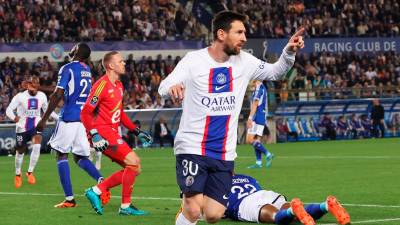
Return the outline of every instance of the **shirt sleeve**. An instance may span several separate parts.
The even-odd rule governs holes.
[[[69,82],[71,78],[71,72],[69,68],[65,66],[62,66],[59,72],[57,86],[59,88],[66,90]]]
[[[263,94],[263,89],[262,91],[261,86],[257,86],[255,92],[253,99],[254,100],[260,100],[260,98],[261,98]]]
[[[289,52],[285,48],[282,53],[278,61],[272,64],[268,63],[253,56],[247,53],[249,57],[249,67],[254,69],[251,74],[250,80],[278,80],[283,78],[286,74],[292,67],[295,61],[295,53]]]
[[[130,131],[134,130],[136,127],[137,126],[133,123],[132,122],[128,115],[122,110],[121,111],[121,123]]]
[[[17,94],[17,95],[13,97],[9,105],[6,110],[6,113],[7,117],[13,121],[15,120],[16,116],[14,112],[17,108],[19,104],[19,98],[20,94]]]
[[[89,96],[86,101],[84,105],[80,115],[81,121],[87,130],[89,131],[94,128],[93,119],[93,113],[94,111],[97,107],[104,95],[103,96],[103,91],[107,83],[104,79],[100,81],[95,83],[90,92]]]
[[[159,94],[163,97],[168,97],[169,95],[169,89],[173,86],[179,84],[183,84],[185,87],[185,82],[188,77],[190,73],[189,73],[191,53],[188,53],[180,60],[174,69],[167,77],[167,78],[162,81],[158,90]]]

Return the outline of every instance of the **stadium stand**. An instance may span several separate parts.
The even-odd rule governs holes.
[[[83,3],[72,1],[0,1],[0,43],[37,42],[117,41],[180,40],[208,40],[210,17],[216,11],[230,9],[250,15],[247,27],[249,38],[285,38],[301,25],[306,27],[306,37],[399,37],[400,19],[399,3],[395,1],[331,1],[289,0],[281,1],[259,0],[186,1],[180,0],[132,0],[120,1],[88,0]],[[268,82],[270,104],[274,107],[293,101],[311,100],[354,99],[376,97],[396,97],[400,92],[400,55],[398,51],[384,51],[374,54],[359,54],[352,52],[335,53],[327,52],[298,54],[292,77],[285,82]],[[180,57],[158,55],[155,59],[144,55],[136,61],[131,54],[126,60],[127,76],[123,77],[123,82],[127,91],[124,97],[124,104],[127,109],[154,109],[180,107],[170,100],[160,98],[157,93],[158,85],[172,70],[179,61]],[[21,88],[21,81],[27,76],[33,74],[39,76],[43,91],[50,93],[54,88],[59,68],[67,62],[68,58],[59,63],[50,62],[48,56],[39,57],[33,62],[28,62],[24,58],[18,59],[7,57],[0,60],[0,122],[6,122],[5,110],[10,100]],[[316,140],[325,138],[320,113],[307,117],[296,117],[277,120],[278,140]],[[347,127],[336,131],[337,139],[361,137],[368,137],[368,130],[360,124],[351,122],[351,114],[343,114]],[[389,134],[399,135],[399,116],[395,113],[388,113],[384,119]],[[96,80],[103,72],[99,61],[88,62]],[[339,129],[339,115],[334,115],[332,119],[335,129]],[[357,121],[363,114],[359,113],[355,115]],[[276,18],[287,18],[282,20]]]

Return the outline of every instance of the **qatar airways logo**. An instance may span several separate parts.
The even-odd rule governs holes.
[[[235,96],[222,96],[210,97],[204,96],[201,100],[201,104],[205,106],[211,110],[213,112],[229,111],[233,111],[235,108]]]

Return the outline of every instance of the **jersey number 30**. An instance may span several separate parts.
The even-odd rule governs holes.
[[[237,194],[238,197],[237,198],[238,200],[253,193],[257,190],[257,188],[250,184],[246,184],[245,183],[244,188],[240,186],[232,186],[231,190],[232,194]]]

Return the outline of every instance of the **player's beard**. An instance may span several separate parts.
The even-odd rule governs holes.
[[[229,56],[234,55],[238,55],[240,52],[240,48],[238,49],[234,47],[231,47],[227,44],[225,44],[223,51]]]

